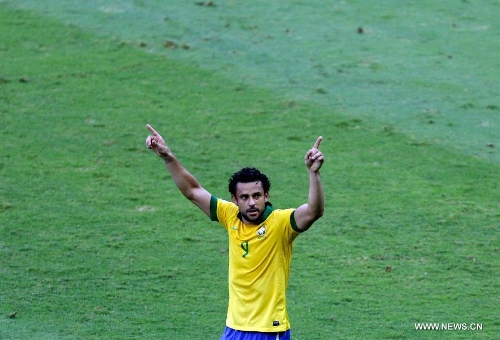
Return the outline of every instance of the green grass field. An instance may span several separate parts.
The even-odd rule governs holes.
[[[0,339],[218,339],[223,329],[227,304],[227,242],[224,230],[190,205],[175,188],[160,160],[145,148],[146,122],[157,128],[186,167],[215,195],[228,199],[227,180],[232,173],[247,164],[258,167],[272,178],[271,200],[276,207],[295,207],[307,200],[307,177],[302,157],[318,135],[323,135],[322,150],[327,158],[322,173],[326,197],[326,215],[296,241],[288,297],[293,339],[495,339],[500,332],[500,254],[499,128],[500,30],[498,1],[362,1],[214,2],[215,6],[200,6],[194,1],[55,1],[0,0]],[[482,331],[417,331],[414,323],[481,324]]]

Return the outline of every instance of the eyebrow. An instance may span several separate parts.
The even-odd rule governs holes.
[[[243,193],[245,194],[240,194],[239,197],[249,196],[262,195],[263,195],[263,193],[259,191],[255,191],[257,192],[253,192],[252,194]]]

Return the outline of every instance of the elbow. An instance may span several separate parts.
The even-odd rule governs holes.
[[[324,215],[324,204],[322,201],[321,203],[316,205],[314,211],[315,216],[316,214],[317,219],[318,219]]]
[[[193,195],[189,193],[185,193],[183,192],[184,197],[188,200],[191,201],[195,200],[194,199],[194,195]]]
[[[196,199],[196,195],[194,190],[185,190],[187,191],[183,191],[182,193],[185,197],[187,199],[192,202]]]
[[[310,219],[313,221],[315,221],[321,218],[324,214],[324,207],[321,207],[314,210],[309,213]]]

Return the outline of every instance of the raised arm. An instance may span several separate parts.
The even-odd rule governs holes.
[[[301,231],[305,231],[318,219],[324,214],[324,194],[319,171],[324,161],[323,155],[319,150],[319,146],[323,138],[320,135],[317,139],[313,147],[309,150],[307,152],[305,156],[305,162],[309,175],[309,187],[308,202],[297,208],[294,215],[297,226]]]
[[[202,187],[194,176],[187,171],[178,160],[166,144],[163,138],[153,127],[148,124],[146,127],[152,134],[147,137],[146,142],[147,147],[155,152],[158,156],[162,158],[174,182],[184,196],[202,210],[206,215],[210,217],[210,204],[211,194]]]

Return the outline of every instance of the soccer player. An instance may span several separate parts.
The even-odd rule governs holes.
[[[324,212],[324,195],[319,171],[324,161],[323,154],[318,150],[322,137],[318,137],[313,147],[305,153],[305,163],[309,176],[309,189],[308,202],[295,209],[275,209],[269,201],[270,182],[268,177],[255,168],[244,168],[234,174],[229,180],[229,191],[231,195],[231,202],[212,196],[180,163],[157,131],[148,124],[147,128],[152,134],[147,137],[146,146],[162,158],[173,180],[183,195],[204,212],[211,220],[219,222],[227,231],[229,242],[229,301],[225,329],[220,340],[263,340],[290,339],[290,324],[286,304],[286,292],[289,276],[292,251],[295,238],[310,227]]]

